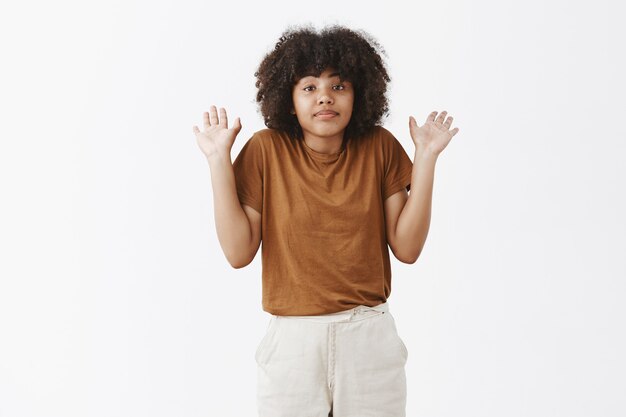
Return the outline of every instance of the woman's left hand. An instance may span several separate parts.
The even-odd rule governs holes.
[[[459,130],[458,128],[450,129],[454,117],[448,116],[446,120],[447,111],[443,111],[436,117],[438,111],[433,111],[427,118],[425,124],[420,127],[417,124],[415,119],[410,115],[409,122],[410,133],[417,150],[423,150],[438,155],[444,150],[452,138]]]

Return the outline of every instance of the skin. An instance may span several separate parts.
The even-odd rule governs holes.
[[[414,160],[411,181],[411,190],[410,194],[404,189],[389,197],[384,203],[387,238],[390,247],[396,258],[402,262],[412,264],[417,260],[424,246],[428,233],[430,224],[435,165],[439,155],[446,148],[453,136],[459,132],[458,128],[450,129],[453,119],[450,115],[446,119],[447,111],[443,111],[438,115],[436,110],[427,116],[424,126],[418,126],[413,116],[409,116],[409,131],[415,146]]]
[[[228,120],[225,108],[219,108],[219,115],[216,107],[212,105],[209,112],[203,113],[203,131],[196,126],[192,127],[200,148],[206,157],[210,168],[213,193],[215,224],[220,245],[228,261],[233,268],[240,268],[250,264],[258,250],[261,240],[261,214],[251,207],[241,204],[237,196],[235,178],[230,153],[236,137],[242,128],[240,118],[236,119],[232,127],[228,128]]]
[[[293,103],[292,114],[295,114],[302,129],[305,142],[312,149],[321,153],[332,154],[340,151],[345,130],[351,118],[354,100],[354,92],[352,84],[348,80],[341,81],[337,72],[330,68],[322,72],[319,77],[307,76],[300,79],[294,86],[292,90],[292,97]],[[326,118],[315,115],[319,110],[333,110],[339,114],[330,118]]]

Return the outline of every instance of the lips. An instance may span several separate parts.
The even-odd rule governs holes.
[[[318,111],[315,115],[317,116],[328,115],[336,115],[339,113],[329,110],[323,110],[319,112]]]

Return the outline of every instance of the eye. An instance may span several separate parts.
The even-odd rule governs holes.
[[[341,84],[337,85],[335,85],[334,84],[333,89],[341,90],[345,90],[345,85]],[[303,88],[303,91],[307,91],[308,92],[313,90],[309,90],[315,88],[315,86],[310,85]]]

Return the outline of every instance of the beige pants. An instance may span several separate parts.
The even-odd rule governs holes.
[[[387,302],[374,307],[360,306],[341,312],[318,316],[272,316],[265,335],[258,346],[255,357],[258,366],[257,389],[257,402],[259,417],[405,417],[406,401],[406,384],[405,365],[409,354],[405,345],[399,336]]]

